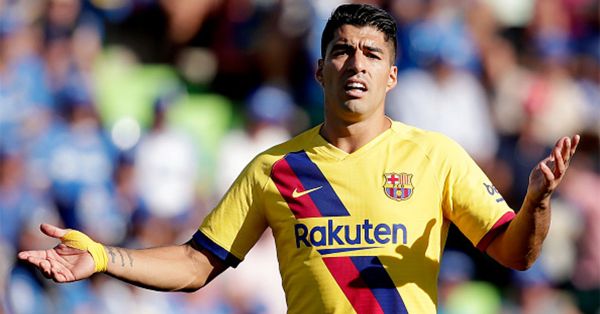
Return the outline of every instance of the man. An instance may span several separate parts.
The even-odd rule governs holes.
[[[384,115],[385,94],[396,85],[397,69],[394,65],[396,50],[396,24],[386,12],[367,5],[342,5],[333,13],[323,33],[321,59],[315,76],[324,88],[325,123],[257,156],[246,168],[190,241],[184,245],[138,250],[102,246],[81,233],[42,224],[43,232],[62,241],[54,250],[19,252],[19,258],[28,260],[57,282],[65,282],[87,278],[95,272],[103,272],[136,285],[158,290],[193,291],[201,288],[229,266],[236,266],[268,226],[273,230],[288,308],[290,313],[377,313],[435,313],[437,300],[436,289],[440,258],[450,223],[454,223],[479,248],[507,267],[522,269],[529,268],[538,256],[550,222],[550,196],[563,177],[579,140],[578,136],[560,139],[551,154],[532,171],[528,194],[519,213],[515,215],[483,173],[459,146],[445,137],[392,121]]]

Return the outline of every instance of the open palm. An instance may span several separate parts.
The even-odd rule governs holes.
[[[52,249],[42,250],[23,251],[18,254],[19,259],[25,260],[34,265],[47,277],[52,279],[57,282],[70,282],[87,278],[94,273],[94,261],[91,255],[86,251],[81,250],[69,247],[61,243]],[[65,235],[68,230],[63,229],[47,224],[43,224],[39,227],[43,233],[51,237],[59,239]]]
[[[557,142],[549,156],[540,162],[531,172],[529,180],[528,194],[534,202],[542,201],[552,194],[554,190],[558,187],[564,176],[568,167],[570,159],[573,157],[580,139],[579,134],[572,137],[574,138],[564,137]]]

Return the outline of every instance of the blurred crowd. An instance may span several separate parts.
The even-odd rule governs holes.
[[[342,0],[205,0],[199,1],[135,0],[0,0],[0,313],[281,313],[286,311],[272,238],[268,230],[239,268],[229,270],[203,290],[194,294],[152,292],[97,275],[90,280],[60,285],[47,280],[29,266],[16,260],[16,251],[45,248],[57,244],[40,234],[39,223],[47,222],[84,231],[97,241],[112,245],[137,248],[186,242],[248,161],[259,152],[321,122],[323,114],[322,92],[313,75],[320,55],[320,34],[330,13]],[[473,248],[456,230],[451,229],[439,277],[439,313],[600,313],[600,63],[599,0],[373,0],[368,2],[388,10],[399,22],[398,86],[387,97],[386,111],[390,117],[418,127],[442,132],[462,144],[489,176],[509,204],[517,210],[526,192],[529,172],[561,135],[582,134],[580,147],[561,186],[553,198],[552,225],[540,259],[532,269],[521,273],[507,270]]]

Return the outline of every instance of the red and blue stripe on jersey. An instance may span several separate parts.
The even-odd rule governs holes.
[[[337,217],[350,216],[350,214],[330,184],[316,164],[312,162],[304,150],[288,154],[274,165],[271,173],[271,177],[280,193],[297,219],[323,217]],[[405,305],[398,291],[396,286],[378,257],[374,256],[341,256],[337,257],[322,257],[327,268],[357,313],[407,313]],[[294,197],[294,191],[306,191],[312,189],[316,190],[303,195]]]
[[[288,154],[274,165],[271,176],[281,194],[288,204],[297,219],[319,217],[328,217],[349,216],[348,211],[338,197],[329,183],[320,170],[309,158],[304,151]],[[310,193],[299,197],[293,197],[294,190],[306,191],[318,187],[322,188]]]

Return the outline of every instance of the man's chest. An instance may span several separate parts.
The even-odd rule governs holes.
[[[433,168],[427,165],[427,160],[413,156],[391,156],[367,158],[334,162],[313,161],[306,153],[298,152],[287,156],[273,167],[271,175],[272,183],[267,187],[265,208],[269,223],[276,237],[288,238],[297,248],[312,247],[324,252],[339,252],[408,245],[423,234],[430,222],[442,220],[441,199],[441,189],[438,177]]]

